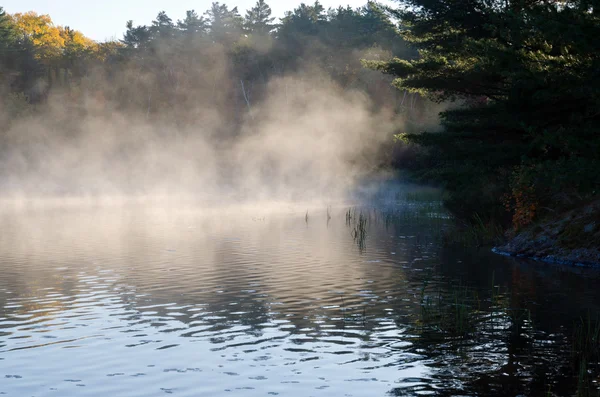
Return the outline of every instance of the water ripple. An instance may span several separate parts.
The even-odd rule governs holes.
[[[7,232],[0,237],[0,393],[14,396],[50,394],[88,396],[111,394],[122,396],[199,395],[290,395],[352,395],[357,396],[435,394],[440,391],[477,394],[481,379],[501,391],[504,384],[490,381],[507,375],[519,379],[518,385],[538,383],[538,368],[567,360],[570,331],[544,319],[540,302],[549,297],[554,303],[574,299],[561,313],[568,313],[581,302],[574,296],[556,293],[554,285],[532,268],[527,275],[508,258],[498,258],[495,267],[460,269],[481,259],[447,253],[430,232],[445,220],[390,225],[372,223],[365,250],[359,248],[345,225],[345,209],[339,209],[328,224],[315,210],[307,224],[303,212],[266,216],[257,223],[255,214],[208,216],[200,209],[169,211],[146,209],[112,211],[79,209],[2,215]],[[457,273],[470,283],[478,303],[469,307],[469,338],[456,334],[456,325],[448,321],[456,305],[438,303],[441,295],[456,298]],[[587,296],[599,290],[597,281],[584,283]],[[491,279],[507,288],[502,293],[488,288]],[[559,371],[549,370],[546,376],[561,380]],[[518,321],[519,334],[513,334]]]

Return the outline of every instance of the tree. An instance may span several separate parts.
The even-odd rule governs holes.
[[[194,10],[189,10],[191,11],[186,11],[186,19],[177,21],[177,27],[188,37],[196,35],[203,35],[208,32],[209,24],[207,20],[203,17],[199,16]]]
[[[129,20],[126,24],[127,29],[121,42],[127,47],[131,49],[142,48],[146,47],[150,41],[151,37],[151,32],[147,26],[139,25],[137,27],[133,25],[133,21]]]
[[[60,34],[64,41],[64,45],[61,65],[64,70],[65,82],[70,74],[78,77],[82,77],[86,71],[88,61],[90,61],[96,49],[96,43],[83,35],[81,32],[74,30],[67,26],[68,27],[59,27]]]
[[[288,38],[304,36],[314,36],[319,33],[319,29],[327,20],[327,16],[324,8],[318,0],[311,6],[307,5],[303,3],[291,12],[286,12],[277,35],[281,38]]]
[[[324,27],[327,23],[327,17],[324,7],[316,0],[312,6],[301,3],[299,7],[290,12],[286,12],[276,32],[276,36],[282,53],[281,58],[287,63],[292,65],[305,56],[306,52],[312,49],[316,50],[315,44],[320,43],[319,35],[324,32]]]
[[[30,41],[36,50],[36,56],[44,63],[48,65],[55,63],[61,54],[65,43],[59,28],[54,25],[49,15],[39,15],[34,12],[28,12],[26,13],[19,13],[12,15],[13,22],[20,39]]]
[[[20,58],[21,50],[18,45],[18,35],[11,18],[5,12],[1,6],[0,9],[0,81],[2,81],[3,85],[0,89],[3,91],[10,87],[19,79],[20,74],[18,58]]]
[[[386,13],[383,8],[373,1],[369,1],[366,5],[360,8],[359,11],[361,17],[355,28],[363,38],[368,38],[368,42],[362,42],[361,45],[373,45],[375,44],[384,48],[389,48],[395,56],[405,59],[410,59],[416,57],[416,52],[408,46],[406,41],[400,35],[398,29]]]
[[[14,69],[15,65],[13,61],[18,52],[17,43],[17,33],[10,16],[6,14],[2,7],[0,7],[0,73],[7,74]]]
[[[241,34],[242,30],[243,20],[239,14],[237,6],[230,10],[227,5],[217,2],[213,2],[211,8],[204,13],[206,14],[210,23],[210,34],[214,41],[223,44],[230,44],[236,41]]]
[[[258,0],[254,7],[247,11],[244,22],[244,26],[249,33],[260,35],[266,35],[273,31],[275,27],[274,23],[275,18],[271,17],[272,11],[269,5],[263,0]]]
[[[445,133],[408,134],[402,138],[428,147],[430,155],[425,168],[429,176],[434,175],[454,192],[453,208],[465,215],[474,211],[502,219],[502,197],[509,201],[514,219],[521,225],[531,221],[539,208],[556,205],[560,193],[569,192],[565,203],[587,191],[592,192],[594,184],[600,183],[597,173],[588,171],[599,165],[600,141],[595,133],[600,126],[600,86],[598,78],[600,67],[600,45],[595,38],[600,32],[597,2],[584,1],[512,0],[503,1],[479,0],[401,0],[402,9],[395,11],[405,28],[402,36],[420,50],[418,59],[367,63],[372,67],[396,76],[395,84],[399,89],[419,92],[437,101],[458,100],[464,105],[441,113]],[[578,168],[577,179],[563,170]],[[527,189],[528,200],[519,199]]]
[[[16,42],[17,38],[17,33],[14,25],[10,17],[4,10],[1,6],[0,8],[0,44],[3,48],[7,48],[11,46]]]
[[[165,11],[160,11],[157,16],[148,30],[153,39],[168,40],[174,38],[176,31],[175,26],[171,18],[167,15]]]

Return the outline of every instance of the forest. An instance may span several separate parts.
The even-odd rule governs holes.
[[[311,5],[302,4],[277,21],[265,0],[260,0],[242,15],[237,8],[216,2],[204,13],[191,10],[176,21],[162,11],[150,25],[137,25],[132,21],[126,22],[126,31],[121,40],[98,43],[67,27],[55,26],[50,17],[32,12],[21,14],[0,13],[0,65],[3,130],[16,120],[42,111],[51,98],[58,98],[77,115],[110,109],[116,112],[139,114],[149,119],[159,117],[181,127],[198,121],[198,92],[209,93],[200,102],[217,106],[230,115],[222,131],[235,135],[244,117],[264,95],[269,80],[294,73],[331,80],[344,90],[358,91],[367,96],[373,109],[389,108],[403,120],[386,142],[380,165],[408,171],[413,179],[443,186],[448,193],[445,204],[459,217],[495,227],[521,229],[541,219],[597,200],[600,187],[600,86],[600,0],[399,0],[394,8],[370,2],[358,9],[343,7],[327,10],[317,1]]]
[[[292,73],[310,64],[345,87],[354,86],[364,90],[391,89],[385,84],[390,80],[364,70],[360,62],[362,58],[389,59],[394,56],[409,59],[417,54],[406,46],[389,16],[372,1],[358,9],[343,7],[327,10],[317,1],[312,5],[302,4],[276,23],[268,4],[260,0],[243,17],[237,8],[216,2],[205,12],[200,14],[193,10],[187,11],[185,17],[176,21],[164,12],[159,12],[151,25],[137,25],[131,20],[126,22],[126,32],[121,40],[98,43],[67,27],[55,26],[49,15],[39,15],[34,12],[10,15],[3,12],[0,17],[3,90],[15,100],[20,96],[33,104],[43,102],[51,92],[61,90],[75,97],[84,90],[96,96],[118,101],[119,105],[142,109],[150,113],[165,111],[175,105],[181,110],[186,108],[186,98],[177,94],[196,83],[198,91],[215,76],[207,76],[201,73],[214,67],[228,70],[228,82],[218,81],[214,101],[225,100],[234,108],[240,98],[245,107],[252,96],[257,97],[267,80]],[[101,78],[109,82],[112,92],[90,80]],[[142,87],[153,100],[137,95]],[[118,83],[128,79],[126,88]],[[240,89],[240,80],[245,88]]]

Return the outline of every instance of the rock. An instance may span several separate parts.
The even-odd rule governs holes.
[[[527,257],[554,263],[577,265],[600,266],[600,230],[597,226],[600,222],[600,199],[582,207],[565,213],[551,219],[547,219],[529,228],[518,233],[506,245],[494,248],[495,252],[513,256]]]

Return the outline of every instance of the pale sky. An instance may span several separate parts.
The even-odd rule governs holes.
[[[185,18],[185,11],[193,9],[201,16],[210,6],[213,0],[82,0],[4,0],[0,5],[9,13],[32,11],[42,14],[49,14],[56,25],[68,26],[81,32],[94,40],[103,41],[111,39],[121,39],[125,28],[126,21],[132,19],[135,25],[149,24],[160,11],[164,10],[175,21]],[[282,17],[283,13],[297,7],[303,1],[299,0],[267,0],[273,11],[273,16]],[[366,4],[368,0],[320,0],[325,8],[349,5],[353,7],[358,7]],[[237,6],[241,15],[245,15],[245,11],[255,4],[257,0],[220,0],[231,8]],[[314,0],[304,0],[308,4],[312,4]]]

